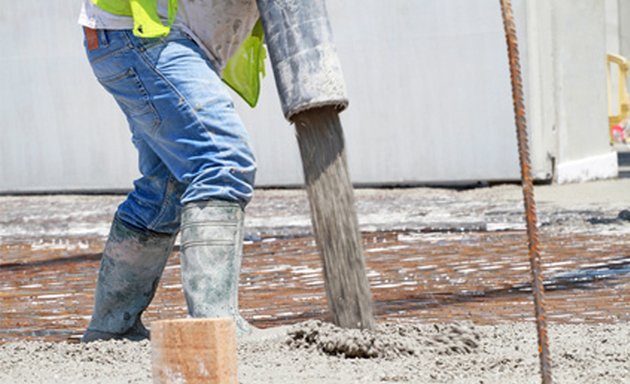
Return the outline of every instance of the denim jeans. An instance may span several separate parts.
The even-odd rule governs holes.
[[[118,208],[117,217],[131,226],[160,233],[176,233],[179,229],[181,206],[188,202],[214,199],[235,202],[244,207],[251,198],[256,168],[253,154],[248,144],[248,135],[234,108],[233,102],[224,84],[201,49],[182,31],[175,29],[165,38],[145,39],[135,37],[130,30],[98,30],[98,47],[90,50],[84,42],[88,58],[97,79],[114,98],[126,116],[132,135],[132,140],[139,153],[139,169],[142,177],[134,181],[134,189]]]

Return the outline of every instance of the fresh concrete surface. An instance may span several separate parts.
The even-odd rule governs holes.
[[[241,343],[238,350],[239,368],[239,382],[243,384],[281,384],[290,383],[317,384],[376,383],[525,384],[540,382],[535,329],[533,324],[517,323],[488,326],[452,324],[390,324],[389,329],[376,331],[371,335],[362,335],[355,331],[332,331],[327,327],[322,327],[313,334],[313,324],[297,324],[296,329],[301,330],[315,339],[313,344],[287,337],[269,341]],[[110,342],[76,345],[62,343],[16,342],[0,345],[0,384],[46,384],[59,383],[76,384],[83,383],[116,384],[129,383],[140,384],[151,383],[151,352],[149,343]],[[626,384],[630,378],[630,352],[627,341],[630,336],[629,324],[607,325],[575,325],[551,326],[550,335],[553,358],[552,373],[556,383],[607,384]],[[330,356],[331,351],[348,351],[347,346],[354,346],[355,351],[368,347],[375,351],[389,351],[385,355],[369,358],[345,358],[343,354]]]
[[[314,345],[282,339],[263,342],[249,341],[239,345],[239,376],[242,384],[327,383],[458,383],[462,384],[531,383],[539,381],[535,326],[530,322],[511,322],[489,326],[468,324],[455,330],[456,324],[425,324],[413,323],[409,325],[390,323],[390,331],[366,337],[350,332],[332,332],[323,327]],[[462,190],[423,188],[397,189],[358,189],[356,195],[361,226],[364,231],[392,228],[437,231],[436,237],[448,235],[442,232],[463,229],[485,231],[508,229],[523,231],[522,192],[519,185],[508,185]],[[151,360],[149,344],[115,342],[86,345],[19,341],[0,345],[0,383],[147,383],[151,382]],[[117,204],[125,197],[121,195],[103,196],[58,195],[54,196],[0,196],[0,245],[37,243],[39,247],[63,247],[67,239],[91,238],[103,241]],[[550,335],[554,377],[558,383],[627,383],[630,378],[629,349],[630,328],[626,321],[612,324],[550,324]],[[610,224],[593,224],[588,220],[596,218],[614,219],[620,211],[630,207],[630,179],[563,185],[537,186],[535,192],[543,231],[596,234],[607,233],[614,240],[616,235],[630,233],[629,222],[611,220]],[[305,192],[301,190],[257,190],[255,199],[248,208],[247,236],[269,233],[288,234],[310,231],[310,220]],[[355,350],[372,346],[390,351],[369,359],[352,359],[330,355],[325,352]],[[313,331],[313,325],[297,325],[303,329]]]
[[[523,228],[523,203],[521,186],[516,184],[504,184],[491,187],[462,190],[435,188],[356,189],[355,194],[360,225],[362,230],[445,227],[456,228],[461,225],[478,227],[490,223],[501,223],[511,228]],[[19,195],[15,196],[0,196],[0,244],[38,236],[42,239],[77,237],[105,238],[117,205],[124,200],[124,195]],[[540,185],[535,187],[535,195],[541,223],[548,224],[547,229],[590,231],[592,226],[586,221],[594,216],[613,217],[621,210],[630,208],[630,178],[561,185]],[[310,215],[305,191],[298,189],[258,189],[246,212],[246,233],[250,235],[267,233],[310,232]],[[614,227],[620,231],[628,230],[627,226]],[[571,226],[567,224],[566,218],[571,217]]]

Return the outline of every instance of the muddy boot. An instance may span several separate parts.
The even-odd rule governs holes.
[[[172,250],[176,235],[160,234],[148,231],[144,232],[129,227],[115,218],[104,250],[96,289],[94,310],[90,324],[82,338],[82,342],[116,339],[141,340],[149,338],[149,332],[141,322],[141,315],[153,298],[168,257]]]
[[[181,265],[183,288],[190,316],[196,318],[232,317],[235,321],[239,337],[251,334],[254,328],[239,315],[238,296],[239,276],[242,256],[244,211],[239,204],[215,200],[209,201],[185,203],[182,215],[181,238]]]

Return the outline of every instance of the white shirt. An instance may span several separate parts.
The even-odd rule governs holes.
[[[183,30],[203,49],[218,70],[222,71],[227,61],[236,51],[240,45],[250,33],[259,16],[255,0],[235,0],[231,1],[219,0],[178,0],[178,12],[173,27]],[[113,15],[97,7],[89,0],[83,0],[78,22],[81,25],[94,29],[127,30],[133,29],[133,21],[132,17]],[[158,13],[165,21],[167,13],[167,0],[158,0]]]

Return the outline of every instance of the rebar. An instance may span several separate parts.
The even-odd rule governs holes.
[[[542,384],[552,384],[550,358],[544,299],[544,290],[537,224],[537,218],[529,153],[523,86],[520,66],[516,27],[512,10],[511,0],[500,0],[505,33],[507,42],[513,101],[517,134],[519,158],[528,236],[529,254],[533,283],[532,283],[538,339],[538,346],[541,368]]]

